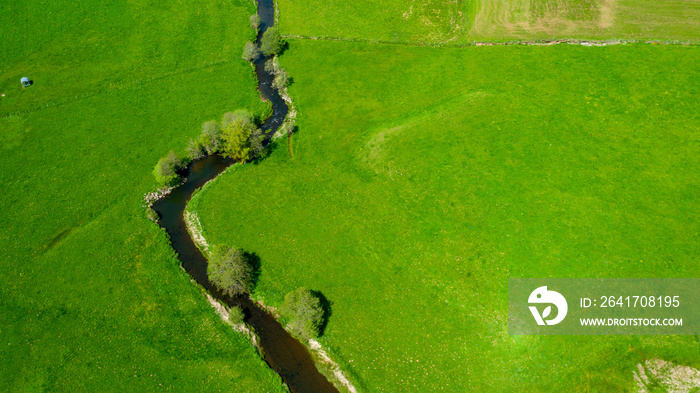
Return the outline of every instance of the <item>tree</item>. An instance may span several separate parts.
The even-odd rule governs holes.
[[[259,56],[259,52],[254,43],[250,42],[247,42],[244,46],[242,56],[245,60],[249,61],[253,61]]]
[[[319,336],[324,320],[325,313],[318,296],[308,289],[301,287],[287,294],[281,309],[282,313],[288,320],[288,326],[292,332],[300,335],[305,338],[313,338]]]
[[[150,206],[147,206],[146,209],[146,217],[150,220],[154,222],[157,222],[159,218],[159,216],[157,212]]]
[[[255,30],[257,30],[259,28],[261,21],[261,20],[258,14],[254,14],[250,16],[250,21],[251,27]]]
[[[275,75],[282,69],[281,65],[277,56],[274,57],[269,59],[265,62],[264,70],[273,75]]]
[[[204,147],[201,142],[201,138],[196,140],[194,139],[190,139],[186,149],[189,159],[194,160],[201,158],[205,155],[206,151]]]
[[[248,160],[251,156],[251,145],[249,139],[256,128],[254,122],[253,116],[246,110],[236,110],[238,111],[225,113],[221,122],[221,126],[223,134],[223,153],[228,156],[241,161]]]
[[[211,155],[220,151],[222,147],[222,132],[221,128],[217,122],[213,120],[203,123],[202,128],[202,133],[200,137],[200,144],[203,146],[207,153]]]
[[[172,149],[167,155],[159,160],[154,169],[153,174],[159,186],[174,186],[179,180],[179,176],[176,172],[180,169],[181,161]]]
[[[262,53],[266,56],[275,55],[280,53],[283,47],[284,42],[283,42],[280,34],[276,26],[268,28],[262,36],[260,49]]]
[[[281,90],[289,84],[289,79],[288,75],[284,69],[281,69],[275,76],[273,81],[272,86],[278,90]]]
[[[278,127],[277,132],[278,136],[283,136],[288,135],[293,133],[295,128],[295,120],[293,119],[287,119]]]
[[[265,135],[263,133],[260,129],[256,128],[252,133],[249,139],[250,143],[251,152],[250,153],[252,158],[262,158],[266,152],[266,148],[263,143],[265,139]]]
[[[221,128],[224,129],[228,128],[232,126],[247,126],[249,125],[254,127],[254,117],[250,112],[245,109],[239,109],[232,112],[225,113],[222,117],[221,124]]]
[[[244,314],[240,307],[235,306],[230,308],[229,313],[228,321],[233,324],[239,324],[244,322]]]
[[[207,272],[210,281],[225,294],[232,296],[248,293],[252,290],[254,278],[254,268],[251,258],[242,250],[224,246],[220,246],[214,248],[208,262]]]

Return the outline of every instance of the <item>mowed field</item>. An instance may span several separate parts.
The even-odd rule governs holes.
[[[249,342],[222,322],[187,275],[181,270],[164,233],[145,217],[141,197],[155,186],[151,171],[158,159],[171,149],[183,150],[188,139],[200,133],[201,122],[220,117],[223,112],[244,106],[262,115],[269,107],[260,101],[250,67],[239,55],[244,42],[253,36],[247,17],[256,10],[250,2],[216,1],[204,4],[192,0],[165,5],[140,1],[100,3],[96,2],[7,2],[0,6],[0,94],[0,183],[3,191],[0,224],[0,391],[63,391],[67,392],[142,391],[281,391],[281,380],[266,366]],[[32,87],[22,90],[18,79],[24,75],[35,81]]]
[[[700,2],[693,0],[510,0],[439,0],[385,1],[323,2],[319,0],[280,0],[280,27],[285,34],[309,37],[328,37],[344,39],[436,45],[463,45],[478,41],[503,41],[570,38],[589,39],[641,39],[697,41],[700,37]]]
[[[264,163],[233,167],[195,197],[190,208],[199,214],[209,243],[236,245],[261,256],[262,274],[254,296],[278,307],[287,292],[301,286],[320,291],[332,302],[332,314],[322,343],[359,389],[369,392],[498,391],[633,391],[633,371],[638,363],[656,357],[699,369],[700,347],[696,336],[508,336],[507,331],[507,278],[516,277],[700,277],[700,211],[700,129],[698,47],[637,45],[590,47],[572,45],[430,48],[362,43],[292,40],[281,61],[295,80],[290,90],[299,111],[298,132],[291,139],[291,152],[285,137]]]

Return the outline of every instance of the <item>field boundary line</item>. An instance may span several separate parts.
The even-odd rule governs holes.
[[[692,41],[653,39],[644,40],[632,39],[617,39],[613,38],[604,40],[582,39],[564,38],[566,39],[516,40],[499,42],[495,41],[471,41],[463,44],[432,42],[400,42],[371,39],[322,36],[294,35],[282,35],[286,39],[350,42],[368,43],[422,47],[459,48],[478,46],[505,46],[512,45],[535,46],[548,46],[562,44],[567,44],[587,46],[603,46],[633,44],[666,45],[700,46],[700,41]]]

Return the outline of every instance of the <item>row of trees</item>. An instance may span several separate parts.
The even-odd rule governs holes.
[[[246,110],[241,109],[233,112],[226,112],[219,123],[213,120],[204,123],[199,138],[188,141],[187,152],[189,159],[196,159],[208,154],[214,154],[219,153],[237,160],[243,161],[262,157],[265,153],[264,140],[264,134],[256,125],[253,115]]]
[[[172,186],[178,183],[180,179],[178,172],[189,161],[198,159],[206,155],[221,154],[240,161],[244,161],[263,157],[267,151],[264,145],[265,136],[257,126],[253,115],[246,110],[242,109],[232,112],[228,112],[224,114],[220,122],[214,120],[203,123],[200,136],[189,141],[186,148],[186,160],[181,159],[174,151],[170,151],[167,155],[159,160],[153,171],[158,186]]]
[[[239,249],[223,246],[218,246],[213,249],[209,258],[207,272],[211,282],[226,295],[233,296],[248,294],[253,291],[259,272],[259,263],[256,257]],[[306,339],[320,336],[330,315],[330,305],[321,293],[304,288],[299,288],[286,295],[281,310],[282,314],[287,322],[287,327],[293,334]],[[231,309],[229,320],[233,323],[238,323],[242,321],[242,314],[239,309]]]
[[[285,44],[276,26],[272,26],[266,30],[261,39],[260,48],[257,48],[253,42],[247,42],[244,46],[242,57],[248,61],[254,61],[261,54],[265,56],[274,56],[279,54],[283,51]],[[257,29],[260,23],[259,17],[256,20],[257,15],[251,16],[251,25]]]

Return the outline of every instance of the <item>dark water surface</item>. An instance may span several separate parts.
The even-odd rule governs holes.
[[[241,307],[246,316],[245,321],[254,329],[258,336],[264,359],[270,367],[278,373],[293,393],[338,392],[338,390],[317,370],[307,349],[287,332],[273,317],[247,297],[229,297],[220,292],[209,282],[207,274],[207,261],[192,240],[186,228],[183,216],[184,210],[194,191],[221,173],[228,167],[233,164],[233,160],[217,156],[210,156],[189,164],[185,171],[186,182],[168,195],[154,203],[153,208],[159,215],[161,227],[169,234],[172,245],[184,269],[216,298],[228,305]],[[273,76],[264,71],[265,60],[262,56],[255,61],[260,92],[272,103],[273,113],[263,124],[262,129],[271,135],[283,121],[288,111],[288,107],[271,85]],[[258,43],[263,32],[274,24],[274,4],[272,0],[258,0],[258,12],[261,19],[261,32],[258,37]],[[262,260],[262,269],[266,268]],[[251,252],[256,250],[245,250]]]

